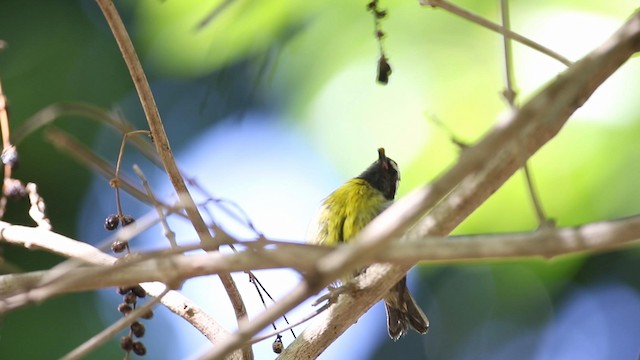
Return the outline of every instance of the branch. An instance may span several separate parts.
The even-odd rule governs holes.
[[[498,33],[505,37],[516,41],[556,60],[567,66],[571,66],[572,62],[554,51],[545,47],[538,43],[532,40],[498,24],[492,22],[482,17],[456,5],[446,0],[420,0],[419,3],[423,6],[430,6],[434,8],[440,8],[483,27]]]
[[[66,269],[64,287],[56,284],[53,292],[48,293],[47,297],[63,293],[93,290],[107,287],[128,286],[151,281],[169,283],[194,277],[229,272],[239,272],[262,269],[291,268],[303,273],[312,272],[317,261],[331,252],[344,252],[351,244],[336,248],[324,247],[305,244],[270,242],[268,248],[250,245],[249,250],[228,254],[213,252],[195,255],[176,254],[167,256],[161,252],[155,256],[144,259],[114,263],[111,257],[84,243],[65,238],[60,235],[34,228],[11,225],[2,229],[2,240],[33,249],[42,249],[58,254],[84,259],[92,258],[93,265]],[[534,232],[443,237],[406,237],[404,241],[391,243],[387,248],[364,261],[366,265],[377,263],[411,264],[421,261],[456,263],[475,260],[541,257],[548,259],[561,255],[615,248],[640,239],[640,215],[632,217],[557,229],[544,228]],[[30,289],[32,297],[38,301],[44,300],[33,293],[47,292],[54,283],[42,284],[47,278],[51,278],[51,270],[0,276],[0,297]]]

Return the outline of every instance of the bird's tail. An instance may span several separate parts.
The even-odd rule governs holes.
[[[388,326],[388,335],[395,341],[406,334],[409,327],[422,334],[427,333],[429,326],[429,322],[427,317],[415,302],[408,289],[406,283],[406,276],[392,288],[384,299],[387,314]]]

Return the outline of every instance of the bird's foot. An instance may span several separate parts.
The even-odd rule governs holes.
[[[340,286],[332,285],[327,286],[328,292],[320,297],[314,301],[313,306],[317,306],[327,300],[328,305],[333,304],[337,302],[340,295],[347,293],[351,293],[355,292],[356,288],[355,284],[352,282],[348,282]]]

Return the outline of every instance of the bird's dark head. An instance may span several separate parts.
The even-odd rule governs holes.
[[[400,180],[400,174],[397,163],[393,160],[387,157],[386,157],[384,148],[379,148],[378,151],[379,156],[378,160],[373,163],[363,172],[356,178],[365,180],[372,186],[381,192],[387,200],[393,200],[395,196]]]

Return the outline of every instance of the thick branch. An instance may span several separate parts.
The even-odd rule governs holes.
[[[64,274],[65,286],[56,286],[55,291],[47,293],[47,296],[68,292],[93,290],[107,287],[124,286],[153,281],[169,283],[194,277],[229,272],[237,272],[262,269],[291,268],[303,273],[312,272],[317,261],[328,253],[334,251],[343,251],[351,245],[334,248],[288,243],[279,243],[268,248],[250,246],[248,250],[230,254],[214,252],[194,255],[164,255],[130,263],[120,262],[114,265],[113,258],[84,243],[69,239],[55,233],[18,226],[7,226],[3,232],[2,240],[34,249],[45,249],[52,252],[81,259],[90,259],[96,266],[68,269]],[[461,261],[488,259],[508,259],[530,257],[550,258],[561,255],[612,248],[627,244],[640,238],[640,215],[634,217],[557,229],[545,228],[535,232],[460,236],[452,237],[405,238],[403,242],[394,242],[381,252],[365,260],[365,264],[380,263],[410,264],[420,261],[444,261],[450,263]],[[43,282],[51,271],[38,271],[22,274],[0,275],[0,297],[29,289],[42,292],[50,290]]]

